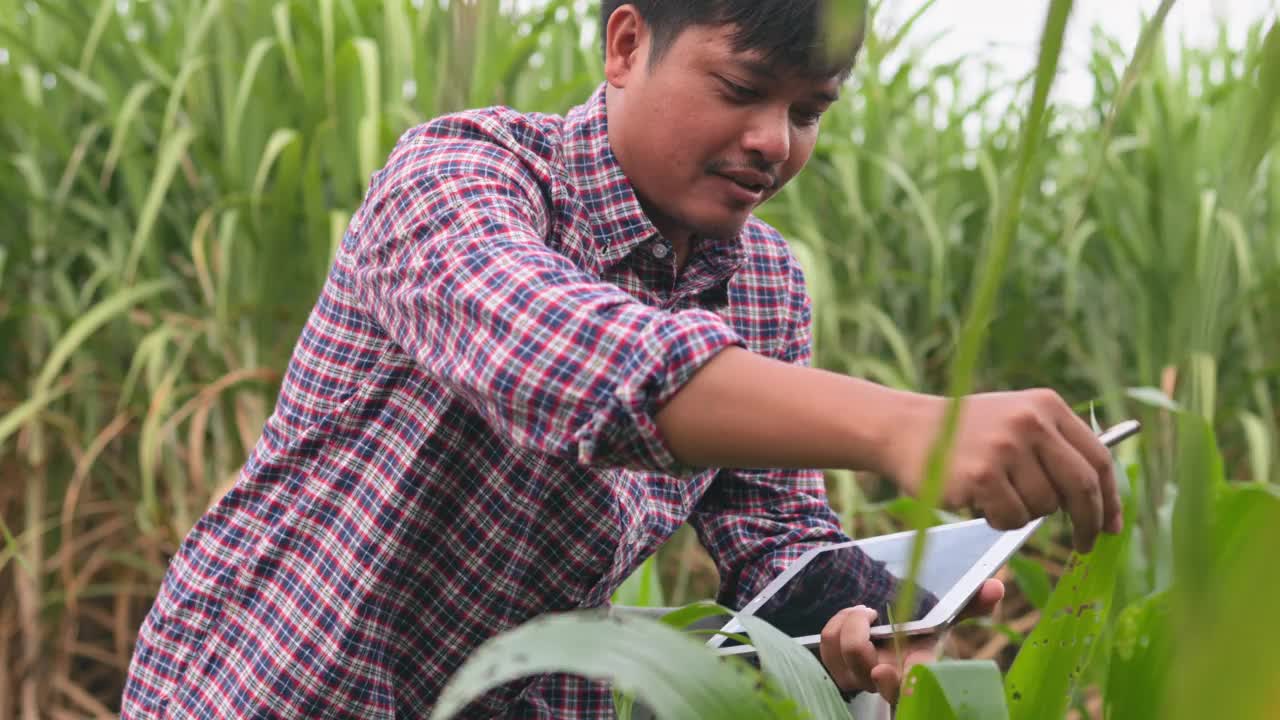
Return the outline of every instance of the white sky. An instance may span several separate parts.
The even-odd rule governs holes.
[[[908,34],[908,45],[924,48],[926,61],[942,63],[965,58],[967,69],[980,74],[987,63],[996,65],[995,83],[1024,77],[1035,65],[1049,0],[937,0]],[[1087,65],[1092,46],[1093,28],[1100,26],[1131,54],[1145,19],[1150,17],[1160,5],[1160,0],[1075,0],[1058,77],[1054,84],[1054,101],[1085,106],[1090,100],[1092,81]],[[1166,24],[1169,55],[1174,59],[1181,39],[1194,46],[1214,45],[1220,23],[1225,23],[1231,44],[1242,46],[1247,28],[1261,20],[1276,20],[1280,0],[1177,0]],[[880,24],[889,30],[923,6],[927,0],[882,0]],[[984,89],[984,78],[979,74],[973,82],[962,83],[961,92],[976,94]],[[542,5],[548,0],[501,0],[524,10]],[[586,0],[574,0],[575,12],[586,12]],[[589,42],[594,42],[594,28],[584,32]],[[890,70],[895,63],[892,57],[887,60]],[[998,112],[994,99],[989,108]]]
[[[909,33],[909,44],[925,47],[925,57],[940,62],[971,56],[989,59],[1007,70],[1010,80],[1029,71],[1034,66],[1049,0],[938,0]],[[1107,33],[1116,36],[1130,52],[1137,42],[1143,19],[1153,14],[1160,0],[1076,0],[1064,46],[1063,65],[1055,86],[1060,100],[1086,102],[1091,91],[1087,67],[1093,27],[1100,24]],[[1265,18],[1275,19],[1280,0],[1178,0],[1168,19],[1165,32],[1171,41],[1180,36],[1196,46],[1215,42],[1219,19],[1225,21],[1233,44],[1240,45],[1249,25]],[[925,0],[887,1],[884,21],[900,22],[921,7]]]

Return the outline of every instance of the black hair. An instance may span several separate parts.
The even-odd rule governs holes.
[[[601,0],[601,36],[603,44],[609,18],[616,9],[627,4],[633,5],[650,29],[653,35],[650,65],[656,64],[684,30],[697,26],[731,26],[733,49],[738,52],[758,51],[766,63],[791,69],[813,77],[846,77],[852,69],[863,40],[865,16],[861,0]],[[827,9],[833,2],[859,8],[852,15],[864,19],[856,24],[846,41],[842,36],[839,46],[829,45],[826,30],[828,22],[846,18],[851,14],[832,11],[829,19]]]

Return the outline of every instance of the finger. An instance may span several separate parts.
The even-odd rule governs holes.
[[[880,664],[871,670],[871,677],[875,691],[887,702],[892,705],[897,704],[899,697],[899,691],[902,676],[893,664]]]
[[[1010,483],[1007,473],[985,478],[974,498],[974,510],[987,519],[989,525],[998,530],[1011,530],[1023,527],[1030,521],[1029,512],[1018,494]]]
[[[1086,422],[1068,408],[1067,418],[1059,429],[1083,457],[1097,475],[1103,508],[1104,527],[1111,533],[1119,533],[1123,528],[1123,509],[1114,473],[1114,462],[1109,448],[1099,440]]]
[[[1031,519],[1048,516],[1057,511],[1060,506],[1060,499],[1056,490],[1040,460],[1033,446],[1024,445],[1020,449],[1009,471],[1011,482],[1027,510]]]
[[[972,617],[986,616],[992,614],[1005,595],[1004,583],[994,577],[985,581],[975,596],[959,614],[958,619],[964,619]]]
[[[871,670],[877,663],[876,647],[871,642],[869,629],[877,614],[874,610],[860,606],[844,622],[840,630],[840,650],[846,665],[861,688],[871,688]]]
[[[820,633],[820,656],[829,674],[841,690],[866,690],[869,686],[860,685],[845,659],[840,647],[841,630],[845,621],[856,611],[851,607],[842,610],[830,618]]]
[[[1104,507],[1097,471],[1078,450],[1076,446],[1055,429],[1050,429],[1045,444],[1038,446],[1044,467],[1051,469],[1050,479],[1071,518],[1076,549],[1081,552],[1089,552],[1102,525]]]

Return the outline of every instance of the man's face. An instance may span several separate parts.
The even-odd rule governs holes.
[[[606,59],[611,144],[647,213],[661,232],[674,241],[689,234],[731,238],[739,232],[754,209],[773,195],[805,165],[816,143],[819,117],[838,96],[839,78],[812,78],[763,64],[758,54],[733,51],[728,28],[699,26],[683,31],[652,68],[649,61],[653,37],[635,11],[624,5],[610,20]]]

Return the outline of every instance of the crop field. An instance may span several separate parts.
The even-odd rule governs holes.
[[[814,304],[815,365],[901,388],[958,396],[977,391],[1051,386],[1101,426],[1137,417],[1145,431],[1117,448],[1129,523],[1085,557],[1072,553],[1066,520],[1052,517],[1002,574],[1010,593],[995,617],[955,628],[941,664],[916,669],[898,718],[1280,718],[1280,625],[1270,608],[1280,584],[1269,558],[1280,540],[1280,29],[1259,17],[1244,46],[1180,47],[1168,54],[1160,31],[1166,0],[1134,48],[1097,32],[1090,50],[1094,100],[1080,108],[1048,102],[1072,1],[1049,1],[1039,59],[1013,87],[973,86],[982,57],[928,65],[904,48],[914,28],[871,23],[859,63],[840,102],[823,117],[819,146],[805,171],[757,213],[784,233],[804,266]],[[444,112],[493,104],[563,114],[602,81],[594,4],[555,0],[522,10],[486,0],[0,0],[0,720],[113,716],[135,637],[172,553],[200,515],[230,487],[272,408],[285,365],[351,214],[400,133]],[[715,567],[684,527],[614,597],[619,604],[690,607],[666,624],[638,624],[612,641],[647,642],[687,664],[678,683],[636,660],[612,665],[589,616],[519,629],[481,652],[493,659],[517,645],[555,650],[540,661],[604,672],[618,688],[676,716],[688,697],[698,717],[830,717],[833,687],[783,641],[763,649],[767,682],[757,687],[750,670],[719,662],[672,628],[714,609]],[[829,497],[848,532],[859,538],[958,517],[936,509],[937,474],[920,499],[898,497],[881,477],[828,471]],[[455,701],[483,688],[469,664],[449,688]]]

